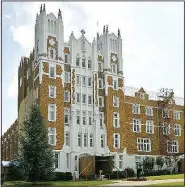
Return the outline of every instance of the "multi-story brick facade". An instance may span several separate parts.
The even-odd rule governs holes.
[[[58,15],[57,19],[53,13],[46,15],[45,5],[36,18],[35,31],[35,47],[29,58],[22,57],[18,72],[18,119],[17,132],[25,117],[29,112],[29,108],[35,101],[40,105],[42,114],[48,129],[49,142],[52,146],[57,159],[55,165],[57,171],[68,171],[80,173],[79,162],[80,158],[85,154],[102,157],[105,156],[114,156],[114,167],[122,170],[127,166],[136,168],[135,157],[149,155],[153,156],[173,154],[179,152],[184,154],[184,106],[177,103],[177,99],[172,97],[171,104],[165,102],[160,99],[154,99],[150,98],[150,94],[142,88],[133,92],[134,95],[129,95],[124,84],[122,52],[122,41],[119,29],[117,35],[108,32],[108,26],[104,26],[102,35],[97,34],[97,38],[90,44],[85,37],[85,31],[81,30],[82,36],[77,40],[72,32],[67,43],[64,42],[64,28],[60,9]],[[3,147],[8,134],[12,134],[10,128],[3,137]],[[170,115],[167,117],[162,116],[165,108],[169,109]],[[170,134],[166,129],[163,122],[170,124]],[[5,159],[11,159],[12,157],[6,156],[8,152],[4,148],[6,155],[2,157]],[[167,132],[166,136],[163,131]]]

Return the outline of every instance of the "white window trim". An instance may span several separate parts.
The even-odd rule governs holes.
[[[88,69],[92,69],[92,61],[89,57],[87,65]],[[90,60],[90,65],[91,67],[90,68],[88,67],[89,63]]]
[[[144,100],[145,98],[145,93],[141,93],[140,91],[140,98]]]
[[[133,114],[140,114],[140,105],[138,104],[133,104],[132,106],[132,110]],[[137,111],[133,109],[135,108],[133,107],[135,107],[138,106],[138,113],[134,111]]]
[[[79,77],[79,82],[78,84],[76,80],[76,85],[80,86],[80,81],[81,83],[80,77],[82,77],[78,74],[77,73],[76,77]],[[76,79],[77,81],[77,78]]]
[[[80,132],[78,132],[78,138],[77,143],[78,147],[82,147],[82,133]],[[79,137],[80,137],[80,146],[79,143]],[[79,136],[79,135],[80,135],[80,136]]]
[[[78,98],[77,95],[79,95],[79,102],[77,99],[76,99],[76,103],[80,103],[81,101],[81,94],[78,92],[76,92],[76,97],[77,98]]]
[[[105,134],[100,134],[100,147],[103,148],[106,146],[105,145]],[[102,139],[103,141],[103,147],[102,146]]]
[[[71,83],[71,81],[70,72],[65,72],[64,75],[64,82],[67,83]],[[66,78],[66,74],[67,76],[67,81]]]
[[[113,106],[115,107],[119,107],[119,97],[113,96]],[[117,102],[114,101],[118,100],[117,101]],[[114,104],[118,103],[117,104],[117,105]]]
[[[113,79],[113,90],[118,90],[118,80]],[[116,82],[116,88],[114,88],[114,82]]]
[[[67,131],[65,133],[65,144],[66,146],[70,146],[70,133],[71,132]],[[68,134],[68,143],[67,145],[66,138],[66,134]]]
[[[50,85],[49,86],[48,90],[49,88],[49,97],[52,98],[56,98],[56,86]],[[50,91],[53,86],[54,88],[54,96],[52,96],[50,95]]]
[[[48,121],[55,122],[56,120],[56,111],[57,109],[56,104],[49,104],[48,107]],[[53,105],[55,109],[54,114],[54,120],[51,120],[50,117],[50,106],[52,106]]]
[[[94,133],[90,133],[89,137],[89,143],[89,147],[92,148],[94,147],[93,134]],[[91,145],[91,141],[90,140],[92,139],[92,147]],[[92,135],[92,138],[90,138],[91,137]]]
[[[57,153],[58,157],[58,161],[57,159],[58,163],[58,167],[57,168],[54,161],[54,168],[56,169],[60,169],[60,153],[58,152],[54,152],[55,156]]]
[[[174,111],[173,115],[173,119],[176,120],[180,120],[180,111]],[[179,117],[176,117],[177,116]]]
[[[85,94],[82,94],[82,104],[86,104],[87,100],[87,95]],[[85,95],[85,102],[83,102],[83,96]]]
[[[154,134],[154,127],[153,120],[146,120],[146,133],[149,134]],[[147,129],[147,121],[151,121],[152,131],[153,132],[148,132]]]
[[[173,140],[171,141],[167,140],[167,153],[179,153],[179,144],[177,140]],[[168,144],[169,142],[173,143],[176,142],[177,143],[176,147],[177,145],[177,152],[169,151],[168,148],[169,147]],[[174,147],[174,146],[173,145],[173,147]]]
[[[56,128],[53,128],[49,127],[48,130],[48,141],[49,141],[50,131],[50,129],[53,129],[54,131],[54,144],[51,144],[49,143],[51,142],[47,142],[51,145],[54,146],[56,146],[56,141],[57,143],[56,136]]]
[[[152,150],[151,143],[151,139],[149,138],[137,138],[137,147],[138,152],[151,152]],[[148,142],[149,146],[149,150],[148,151],[143,149],[144,150],[139,150],[139,141],[138,140],[140,140],[140,141],[143,140],[143,145],[146,144],[145,142],[144,144],[144,140],[150,140]],[[143,146],[143,147],[144,147],[145,146]]]
[[[89,94],[88,95],[88,105],[91,105],[93,104],[93,96]],[[89,104],[89,95],[91,98],[91,103]]]
[[[146,106],[146,113],[144,113],[148,116],[153,116],[153,108],[149,106]],[[151,110],[151,115],[150,115],[147,113],[148,109]]]
[[[113,134],[114,144],[114,148],[116,149],[120,149],[120,134],[119,133],[115,133]],[[116,141],[115,136],[118,135],[118,147],[115,146],[115,139]]]
[[[83,147],[84,147],[88,147],[88,133],[84,133],[83,136]],[[86,141],[85,140],[85,134],[86,136]],[[86,143],[86,146],[85,145],[85,141]]]
[[[133,122],[133,132],[140,133],[141,133],[141,120],[139,119],[135,119],[134,117]],[[140,123],[138,124],[139,126],[139,131],[134,131],[134,120],[136,120]]]
[[[49,78],[56,79],[56,66],[52,64],[49,64]],[[50,74],[50,68],[53,67],[54,69],[54,77],[51,77]]]
[[[163,134],[167,136],[170,135],[170,128],[170,124],[163,124]],[[166,128],[168,125],[169,131],[168,130],[169,133],[167,135],[165,131],[165,126]]]
[[[85,87],[86,85],[87,79],[86,81],[86,76],[82,76],[82,86]],[[85,78],[85,83],[84,85],[83,78]]]
[[[92,77],[88,77],[87,81],[88,79],[88,87],[92,87]],[[89,79],[91,79],[91,85],[89,85]]]
[[[70,112],[69,108],[64,108],[64,123],[65,125],[69,125],[70,123]],[[65,115],[69,116],[68,117],[68,123],[65,123]]]
[[[79,111],[79,115],[76,115],[76,124],[78,125],[82,124],[81,123],[81,114],[80,110],[77,110],[77,114]],[[79,124],[77,122],[77,116],[79,116],[80,122],[79,120]]]
[[[120,127],[120,123],[119,114],[118,112],[114,112],[113,115],[113,124],[114,128],[118,128]],[[115,125],[115,119],[114,115],[117,114],[117,127]]]
[[[174,124],[174,133],[175,136],[181,136],[181,125],[179,124]],[[175,128],[175,126],[178,126],[179,131],[179,135],[176,135],[175,132],[175,130],[178,128]]]
[[[104,97],[103,96],[99,96],[98,99],[98,106],[100,107],[104,107]],[[100,99],[101,97],[102,101],[102,105],[100,106],[99,98]]]
[[[64,102],[70,102],[70,91],[66,90],[64,92]],[[65,96],[66,92],[68,95],[68,100],[65,100]]]
[[[103,89],[104,87],[103,83],[103,79],[102,78],[98,78],[98,89]],[[101,88],[99,82],[101,82],[102,87]]]

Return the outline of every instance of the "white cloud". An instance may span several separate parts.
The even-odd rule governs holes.
[[[16,72],[12,78],[10,83],[8,87],[7,95],[8,97],[17,98],[18,92],[18,75],[17,70]]]

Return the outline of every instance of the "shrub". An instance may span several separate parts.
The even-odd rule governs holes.
[[[146,170],[152,170],[154,167],[155,163],[155,159],[152,157],[145,157],[143,160],[143,168],[144,172]]]
[[[55,172],[55,174],[54,172],[55,176],[54,180],[57,181],[65,181],[72,180],[73,179],[72,174],[71,172],[65,172],[67,173],[63,172]]]
[[[126,171],[127,173],[127,177],[134,177],[135,175],[134,169],[128,167],[126,168],[125,168],[124,172],[126,177]]]
[[[165,160],[160,156],[159,155],[156,159],[156,164],[158,167],[158,169],[161,169],[163,166],[165,162]]]
[[[65,178],[66,176],[65,180],[72,180],[73,178],[72,173],[70,172],[66,172],[65,175],[66,173]]]

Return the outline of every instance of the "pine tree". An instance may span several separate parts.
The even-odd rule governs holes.
[[[39,106],[35,104],[31,106],[29,116],[26,118],[21,126],[20,132],[19,143],[20,143],[19,148],[19,159],[18,159],[23,170],[24,175],[27,180],[35,183],[39,181],[50,180],[51,178],[52,180],[54,167],[53,168],[54,162],[54,157],[51,146],[48,143],[48,132],[40,111],[40,107]]]

